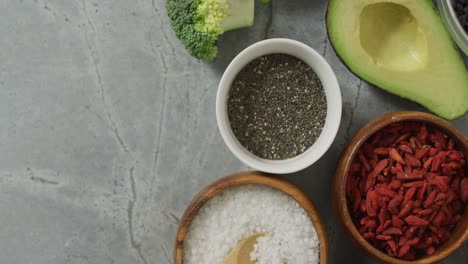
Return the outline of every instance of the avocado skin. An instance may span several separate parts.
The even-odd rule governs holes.
[[[444,118],[448,120],[454,120],[463,116],[468,112],[468,108],[466,108],[464,112],[459,114],[450,116],[435,112],[436,111],[431,110],[432,105],[424,102],[414,100],[410,98],[405,97],[405,95],[395,92],[390,89],[381,87],[378,83],[368,80],[362,77],[351,68],[351,66],[346,63],[333,43],[331,39],[329,27],[329,15],[331,2],[336,0],[327,0],[327,9],[325,15],[325,20],[327,32],[327,37],[329,42],[340,62],[354,75],[358,78],[380,89],[397,96],[401,98],[421,105],[431,112]],[[468,75],[468,59],[459,48],[455,42],[451,37],[450,42],[452,47],[460,57],[464,63],[465,69]],[[437,13],[440,19],[440,12],[431,0],[419,0],[425,2],[432,7],[433,11]],[[439,22],[442,23],[441,19]]]

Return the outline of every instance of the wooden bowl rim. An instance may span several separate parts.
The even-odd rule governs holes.
[[[174,264],[183,264],[183,245],[185,237],[193,220],[202,206],[208,202],[212,198],[223,191],[233,187],[250,184],[267,186],[285,193],[295,200],[306,212],[312,222],[317,234],[319,241],[319,257],[320,263],[324,264],[328,263],[328,240],[325,227],[318,211],[313,203],[304,192],[290,182],[286,180],[273,175],[255,171],[241,172],[224,177],[210,184],[201,190],[191,201],[185,211],[179,223],[175,244],[174,257]]]
[[[356,133],[346,148],[342,155],[334,177],[333,190],[333,204],[334,210],[349,236],[366,252],[376,260],[385,263],[412,264],[425,264],[437,262],[447,257],[462,245],[468,238],[468,224],[465,223],[464,231],[456,240],[452,237],[436,250],[434,254],[411,261],[391,257],[377,249],[363,238],[359,233],[353,222],[347,206],[346,197],[346,187],[347,173],[357,151],[366,141],[370,137],[379,130],[393,123],[409,121],[422,122],[430,124],[439,128],[454,138],[464,152],[468,151],[468,144],[467,140],[461,131],[447,121],[431,114],[415,111],[399,111],[385,114],[369,122]],[[466,206],[462,219],[468,217]]]

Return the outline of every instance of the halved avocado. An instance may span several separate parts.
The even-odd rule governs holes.
[[[468,111],[468,72],[463,60],[445,28],[431,0],[330,0],[327,15],[327,26],[329,38],[336,52],[351,71],[361,78],[387,91],[419,103],[435,113],[447,119],[454,119],[463,115]]]

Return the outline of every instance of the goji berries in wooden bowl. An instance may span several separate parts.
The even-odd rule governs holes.
[[[468,141],[461,132],[448,122],[435,116],[419,112],[398,112],[384,115],[363,127],[354,137],[344,153],[336,172],[334,186],[334,208],[340,220],[356,243],[374,258],[384,263],[433,263],[446,257],[463,244],[468,239],[468,214],[466,208],[468,197],[468,167],[466,160],[468,156]]]

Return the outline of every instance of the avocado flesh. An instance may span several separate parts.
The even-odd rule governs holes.
[[[461,116],[468,111],[468,72],[464,63],[430,0],[345,0],[330,0],[327,15],[327,25],[329,38],[335,50],[350,70],[363,79],[390,92],[419,103],[435,113],[447,119],[454,119]]]

